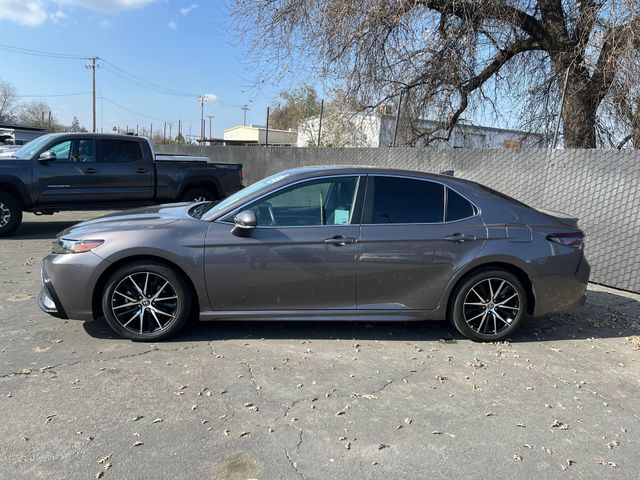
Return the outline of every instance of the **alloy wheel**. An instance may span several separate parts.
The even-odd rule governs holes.
[[[515,287],[507,280],[500,278],[487,278],[478,282],[467,292],[463,304],[463,312],[465,323],[475,332],[482,335],[493,335],[501,333],[510,328],[520,312],[521,306],[520,297]]]
[[[114,290],[111,299],[111,307],[113,315],[123,328],[137,334],[154,333],[166,329],[176,318],[180,301],[174,287],[169,280],[157,273],[144,271],[131,274],[120,281]]]
[[[0,203],[0,228],[4,227],[10,222],[11,218],[11,212],[9,208],[7,207],[5,203],[1,202]]]
[[[202,202],[207,200],[205,196],[201,195],[200,196],[196,196],[193,200],[193,202]]]

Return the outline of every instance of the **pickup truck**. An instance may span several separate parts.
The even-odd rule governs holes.
[[[134,207],[144,205],[182,201],[220,200],[242,188],[242,165],[213,163],[209,158],[172,155],[155,155],[152,144],[146,138],[128,135],[73,133],[43,135],[16,150],[0,154],[0,237],[9,235],[21,224],[23,211],[49,215],[62,210],[97,210]]]

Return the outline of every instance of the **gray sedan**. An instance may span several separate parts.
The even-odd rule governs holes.
[[[261,320],[372,321],[450,320],[461,334],[476,341],[494,341],[510,336],[526,317],[573,309],[583,304],[590,269],[583,252],[584,235],[574,219],[542,212],[478,184],[448,176],[366,167],[319,167],[289,170],[264,179],[217,203],[173,204],[135,210],[80,223],[60,233],[53,252],[42,261],[43,286],[38,301],[41,309],[57,317],[89,320],[103,316],[116,333],[130,339],[154,341],[174,335],[192,314],[202,320]]]

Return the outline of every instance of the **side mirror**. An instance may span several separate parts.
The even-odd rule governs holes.
[[[55,161],[57,157],[55,152],[51,150],[48,150],[40,154],[39,159],[40,162],[44,162]]]
[[[235,235],[242,236],[252,229],[257,226],[257,220],[255,212],[250,210],[239,212],[234,218],[234,222],[235,224],[231,232]]]

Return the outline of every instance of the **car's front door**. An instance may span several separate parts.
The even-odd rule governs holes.
[[[34,177],[38,179],[36,189],[37,204],[50,205],[82,204],[86,202],[98,201],[100,197],[100,173],[95,154],[96,150],[95,140],[91,138],[73,138],[60,140],[46,149],[55,153],[55,157],[46,161],[40,161],[36,157],[34,167]]]
[[[233,214],[211,224],[206,239],[206,258],[205,273],[210,302],[214,311],[272,311],[330,309],[356,309],[355,263],[359,234],[356,211],[360,178],[356,176],[341,176],[306,181],[285,188],[241,208],[235,212],[250,210],[256,213],[257,226],[242,236],[231,234]]]
[[[456,272],[478,254],[486,239],[486,229],[474,206],[459,194],[439,183],[415,178],[372,175],[368,177],[366,197],[364,205],[357,265],[357,293],[359,309],[412,310],[431,310],[438,306],[446,286]]]

